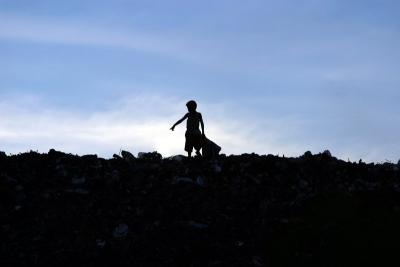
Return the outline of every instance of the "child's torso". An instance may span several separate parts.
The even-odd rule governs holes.
[[[188,115],[187,124],[187,132],[192,133],[200,133],[199,129],[200,117],[201,116],[199,112],[191,113],[189,111]]]

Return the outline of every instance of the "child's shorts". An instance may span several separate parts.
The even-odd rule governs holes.
[[[192,152],[193,148],[195,148],[197,150],[201,149],[202,145],[202,135],[199,133],[190,133],[186,132],[185,137],[186,137],[185,146],[185,151],[190,152]]]

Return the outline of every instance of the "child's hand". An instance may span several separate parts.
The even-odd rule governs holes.
[[[170,129],[170,130],[174,131],[174,127],[173,125]]]

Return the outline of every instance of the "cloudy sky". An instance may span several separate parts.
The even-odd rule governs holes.
[[[183,153],[185,124],[179,125],[173,133],[168,128],[186,112],[185,102],[194,98],[205,121],[206,135],[220,145],[226,154],[251,153],[297,156],[309,150],[315,154],[328,148],[333,155],[343,159],[373,161],[397,161],[400,157],[400,2],[396,0],[275,0],[217,0],[188,1],[154,0],[132,1],[124,0],[71,0],[67,1],[39,0],[0,0],[0,149],[10,154],[32,150],[45,152],[52,148],[76,154],[94,153],[107,158],[123,149],[134,152],[157,150],[165,156]]]

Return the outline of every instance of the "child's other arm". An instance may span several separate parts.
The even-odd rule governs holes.
[[[175,123],[170,129],[170,130],[174,131],[175,126],[176,126],[186,119],[188,115],[186,113],[182,118]]]
[[[201,113],[200,116],[200,123],[203,137],[205,135],[204,130],[204,122],[203,121]]]

